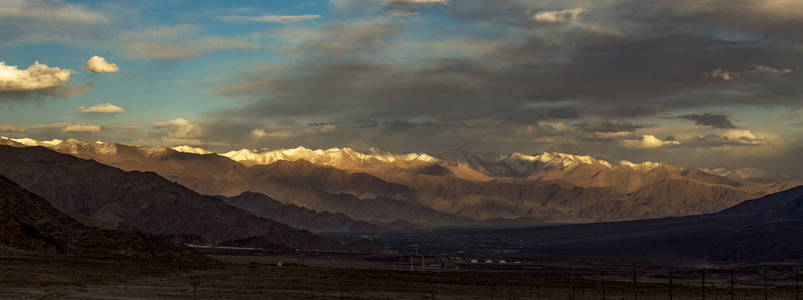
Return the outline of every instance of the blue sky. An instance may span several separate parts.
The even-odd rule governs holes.
[[[325,147],[379,148],[396,152],[420,151],[437,154],[460,148],[482,152],[565,152],[611,159],[666,161],[674,164],[754,170],[793,177],[803,164],[803,119],[800,81],[803,46],[803,2],[788,0],[637,1],[415,0],[246,1],[80,1],[0,0],[0,101],[0,135],[15,137],[103,140],[130,144],[172,146],[187,144],[219,151],[242,148]],[[94,55],[119,68],[114,72],[95,72],[83,68]],[[48,66],[38,73],[28,68],[37,61]],[[111,111],[92,107],[103,104]]]

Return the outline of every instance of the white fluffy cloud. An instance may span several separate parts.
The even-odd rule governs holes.
[[[67,69],[63,69],[56,67],[50,67],[37,61],[32,65],[26,69],[20,69],[16,66],[6,65],[4,61],[0,61],[0,91],[23,92],[41,90],[63,86],[67,83],[71,75],[74,71]]]
[[[117,64],[108,62],[105,58],[97,56],[93,56],[87,61],[87,65],[81,68],[96,73],[105,73],[118,72],[119,68]]]
[[[73,125],[70,125],[65,127],[60,130],[64,132],[85,133],[93,133],[101,131],[101,127],[97,125],[77,124]]]
[[[260,16],[224,16],[219,19],[226,22],[251,22],[274,23],[286,23],[303,21],[308,20],[316,19],[320,17],[319,15],[264,15]]]
[[[681,144],[677,141],[665,141],[658,138],[653,135],[646,134],[642,135],[641,139],[635,140],[622,140],[621,143],[622,146],[628,148],[653,149],[662,147],[670,145],[676,145]]]
[[[108,102],[101,104],[97,105],[88,107],[82,106],[78,108],[83,112],[88,113],[124,113],[124,108],[115,105]]]

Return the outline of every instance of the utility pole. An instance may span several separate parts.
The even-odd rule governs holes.
[[[795,300],[799,300],[799,269],[796,269],[795,274]]]
[[[344,276],[343,271],[341,271],[340,276],[340,300],[343,300],[344,298]]]
[[[673,285],[673,268],[674,267],[670,266],[669,275],[669,299],[672,300],[673,298],[673,293],[672,289]]]
[[[767,272],[767,267],[764,267],[764,300],[769,300],[770,298],[770,291],[768,287],[767,286],[767,281],[769,281],[767,277],[768,277]]]
[[[734,269],[732,268],[730,273],[731,277],[730,286],[730,290],[731,300],[734,300],[735,298],[735,292],[734,288],[735,282]]]
[[[634,299],[636,300],[638,299],[637,278],[636,267],[634,263],[633,268],[633,287]]]
[[[567,279],[569,290],[569,299],[572,300],[574,299],[574,295],[573,288],[572,284],[571,271],[567,274]]]
[[[424,254],[422,252],[421,255],[421,270],[422,272],[425,268],[424,258]]]
[[[606,300],[605,289],[604,272],[602,268],[600,270],[600,280],[601,296],[602,300]]]
[[[705,269],[703,269],[702,272],[702,299],[705,300],[706,298],[706,293],[705,276]]]

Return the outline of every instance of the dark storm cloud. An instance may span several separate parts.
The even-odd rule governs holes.
[[[599,121],[597,122],[585,121],[580,123],[574,124],[574,127],[579,129],[583,131],[592,132],[632,132],[644,128],[649,126],[635,124],[625,121],[618,121],[614,122],[610,121]]]
[[[694,121],[696,125],[709,126],[716,128],[727,129],[733,129],[738,127],[732,123],[732,122],[727,115],[719,114],[715,114],[706,113],[702,114],[690,114],[677,116],[674,118],[689,120]]]
[[[737,137],[730,137],[713,134],[697,137],[681,142],[681,145],[685,147],[698,147],[702,148],[728,146],[758,146],[763,145],[764,141],[745,136]]]
[[[772,52],[767,45],[686,35],[655,37],[644,39],[606,39],[595,43],[577,44],[570,49],[556,49],[533,38],[524,45],[504,44],[489,56],[495,59],[497,65],[491,65],[484,58],[434,59],[403,65],[360,59],[334,63],[315,62],[281,71],[245,76],[244,81],[221,89],[225,95],[253,97],[252,104],[242,109],[241,113],[254,116],[307,116],[319,118],[339,118],[428,117],[445,119],[484,116],[503,119],[507,116],[521,116],[523,111],[540,103],[561,107],[546,112],[546,118],[579,118],[581,114],[620,118],[652,116],[670,111],[725,104],[762,105],[797,105],[797,98],[784,96],[799,93],[802,88],[792,83],[797,73],[767,76],[744,77],[739,83],[709,79],[705,74],[724,65],[742,69]],[[560,52],[553,58],[540,58],[541,53]],[[735,89],[741,93],[719,93],[727,89]],[[579,103],[583,110],[568,103]],[[755,96],[762,96],[762,101],[756,101]]]
[[[292,140],[301,143],[336,145],[360,142],[381,148],[436,151],[457,147],[490,147],[477,142],[480,136],[500,152],[550,147],[555,150],[634,155],[633,150],[615,150],[620,139],[643,139],[648,126],[630,123],[674,114],[702,125],[724,129],[737,128],[727,116],[711,114],[683,114],[689,110],[744,109],[753,107],[800,108],[803,76],[803,36],[793,28],[803,28],[801,13],[777,7],[777,1],[641,1],[619,0],[587,1],[452,1],[426,13],[462,22],[463,33],[434,24],[426,29],[448,46],[453,34],[484,48],[478,54],[446,55],[408,55],[409,50],[399,50],[418,41],[408,39],[404,22],[382,21],[343,23],[325,28],[314,41],[302,42],[287,50],[300,59],[281,69],[245,74],[218,91],[227,96],[242,98],[242,106],[214,114],[210,117],[239,117],[251,123],[282,122],[324,123],[336,126],[335,130]],[[760,141],[710,135],[678,142],[689,147],[707,147],[764,144]],[[455,43],[453,53],[465,53],[465,47]],[[555,123],[571,119],[575,126]],[[242,136],[253,128],[241,128]],[[534,18],[538,14],[554,17]],[[611,119],[622,121],[589,121]]]

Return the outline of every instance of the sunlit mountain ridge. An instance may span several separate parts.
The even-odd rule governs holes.
[[[506,155],[474,153],[462,150],[439,155],[421,154],[395,154],[374,149],[364,153],[346,147],[315,151],[302,147],[269,151],[242,150],[219,154],[190,146],[168,147],[149,147],[76,140],[39,142],[31,139],[6,139],[0,142],[19,147],[37,145],[123,169],[155,172],[202,194],[235,196],[248,191],[262,193],[278,201],[323,212],[340,213],[359,221],[382,222],[404,221],[420,224],[462,224],[470,220],[519,219],[565,223],[626,220],[711,213],[733,206],[743,201],[779,191],[796,183],[782,182],[757,182],[717,175],[697,167],[679,167],[659,162],[611,162],[589,156],[550,152],[532,155],[516,153]]]

